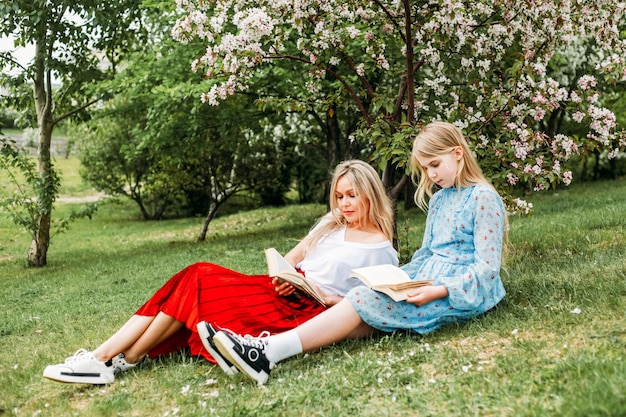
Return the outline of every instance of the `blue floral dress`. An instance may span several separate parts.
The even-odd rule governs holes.
[[[413,279],[433,279],[433,285],[445,285],[449,292],[448,296],[419,307],[406,301],[396,302],[383,294],[362,286],[355,287],[346,296],[364,321],[374,328],[388,332],[400,329],[410,329],[421,334],[429,333],[447,323],[462,321],[485,312],[494,307],[506,294],[500,278],[501,257],[505,223],[505,213],[501,198],[495,191],[485,185],[475,185],[470,187],[441,189],[432,196],[429,207],[422,247],[414,253],[411,262],[401,267]]]

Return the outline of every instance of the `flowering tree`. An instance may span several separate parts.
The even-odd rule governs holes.
[[[344,132],[346,140],[372,145],[371,159],[386,170],[383,177],[394,199],[406,180],[406,174],[392,188],[393,170],[405,173],[411,139],[422,124],[435,120],[449,120],[461,127],[469,138],[485,172],[506,196],[519,180],[531,184],[537,191],[559,182],[570,183],[572,173],[561,169],[562,164],[581,149],[607,149],[612,156],[625,147],[624,137],[617,133],[614,114],[603,106],[595,77],[580,75],[558,80],[551,77],[548,68],[554,57],[566,48],[582,42],[592,45],[598,56],[623,56],[618,26],[624,11],[625,3],[608,0],[489,0],[465,1],[443,0],[420,1],[410,0],[279,0],[250,2],[243,0],[176,0],[184,14],[172,32],[177,40],[202,39],[207,45],[205,54],[193,62],[193,70],[202,71],[212,84],[201,99],[215,105],[229,96],[248,88],[264,67],[287,61],[294,63],[294,77],[305,78],[299,91],[318,96],[350,98],[334,102],[358,109],[362,121],[359,128]],[[581,124],[586,132],[583,136],[568,135],[549,128],[557,116]],[[528,210],[527,202],[509,197],[511,209]],[[613,67],[609,59],[596,70]]]

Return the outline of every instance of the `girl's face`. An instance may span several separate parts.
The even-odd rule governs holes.
[[[432,181],[441,187],[446,188],[455,186],[455,178],[459,161],[463,158],[463,151],[461,147],[456,147],[449,153],[434,157],[427,157],[417,156],[416,158],[426,174],[430,179]]]
[[[357,195],[350,180],[346,176],[342,176],[337,182],[335,190],[335,196],[338,208],[349,223],[354,224],[359,224],[364,223],[367,218],[367,213],[369,209],[369,201],[360,195]]]

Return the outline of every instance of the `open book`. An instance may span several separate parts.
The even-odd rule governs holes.
[[[372,289],[386,294],[391,297],[394,301],[401,301],[408,299],[408,293],[412,292],[415,288],[427,285],[431,285],[432,280],[411,280],[408,275],[400,268],[390,264],[384,264],[354,269],[349,276],[354,277],[359,279],[367,286]]]
[[[313,298],[322,305],[325,306],[324,298],[320,292],[306,280],[306,278],[284,259],[284,257],[274,248],[265,249],[265,253],[270,277],[277,277],[292,284],[296,289],[305,294],[307,294]]]

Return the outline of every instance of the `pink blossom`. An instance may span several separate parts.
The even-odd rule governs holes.
[[[515,210],[518,211],[522,212],[526,214],[529,214],[533,207],[533,204],[521,199],[517,198],[516,198],[512,200],[515,204]]]
[[[507,176],[507,182],[512,185],[516,185],[519,179],[518,177],[511,173],[508,173]]]
[[[596,86],[596,80],[594,76],[588,75],[584,75],[578,80],[578,84],[580,88],[584,91],[586,91]]]
[[[542,120],[545,116],[546,113],[544,109],[540,108],[536,108],[535,110],[534,108],[534,117],[533,115],[534,120],[538,121]]]
[[[584,112],[578,111],[572,115],[573,120],[579,123],[582,121],[585,116]]]
[[[540,93],[537,93],[532,99],[533,102],[537,104],[545,104],[549,101]]]
[[[353,39],[360,35],[360,30],[353,26],[351,26],[346,29],[346,30],[349,36]]]
[[[575,103],[580,103],[582,102],[582,98],[578,95],[576,91],[572,91],[570,94],[570,100]]]
[[[564,184],[569,185],[571,185],[570,184],[572,180],[572,173],[571,171],[568,171],[564,172],[562,177]]]

